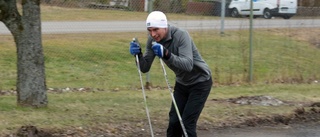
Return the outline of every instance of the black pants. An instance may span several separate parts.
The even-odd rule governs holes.
[[[196,128],[198,119],[203,108],[208,97],[213,83],[211,77],[210,80],[192,85],[188,86],[185,86],[180,84],[176,82],[174,89],[174,96],[185,127],[188,135],[190,137],[197,137]],[[180,124],[179,119],[176,113],[173,103],[172,102],[171,108],[169,114],[169,123],[167,131],[167,137],[181,137],[183,136],[183,132]]]

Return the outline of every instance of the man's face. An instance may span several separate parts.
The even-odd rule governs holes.
[[[156,42],[159,42],[166,37],[167,32],[167,28],[160,28],[152,27],[148,27],[147,29],[149,33],[153,38]]]

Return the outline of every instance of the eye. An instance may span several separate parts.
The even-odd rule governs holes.
[[[158,31],[160,29],[158,28],[148,28],[146,29],[150,32]]]

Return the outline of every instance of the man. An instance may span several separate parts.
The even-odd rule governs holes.
[[[197,137],[196,128],[197,121],[204,106],[211,89],[212,85],[211,71],[208,66],[199,53],[192,39],[186,31],[173,26],[168,25],[166,15],[160,11],[153,11],[148,16],[146,20],[146,24],[149,34],[145,54],[142,53],[139,43],[132,41],[130,44],[130,53],[139,57],[140,68],[143,73],[148,72],[156,56],[162,59],[167,66],[176,74],[176,82],[174,88],[174,96],[186,130],[189,137]],[[169,115],[169,124],[167,130],[167,137],[181,137],[183,133],[174,105],[172,103]]]

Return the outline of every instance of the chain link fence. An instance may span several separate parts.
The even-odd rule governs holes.
[[[89,8],[98,9],[117,10],[140,11],[146,11],[159,10],[168,13],[181,13],[201,15],[212,15],[217,16],[221,15],[221,9],[222,5],[221,4],[223,0],[43,0],[42,3],[48,5],[66,7]],[[319,7],[320,9],[320,2],[313,0],[298,0],[297,3],[298,3],[297,16],[319,16],[320,12]],[[225,0],[225,8],[227,8],[231,1],[232,0]],[[230,17],[230,10],[226,10],[226,15]]]
[[[128,50],[132,37],[139,37],[144,48],[147,35],[144,26],[144,20],[149,11],[158,10],[164,11],[170,17],[168,23],[188,30],[203,57],[210,66],[216,86],[221,85],[237,85],[247,83],[251,69],[253,74],[253,82],[258,83],[313,83],[320,79],[320,39],[320,32],[319,19],[320,9],[317,3],[308,4],[298,1],[297,14],[290,19],[286,20],[278,17],[271,19],[258,18],[253,20],[253,34],[249,32],[250,26],[250,21],[249,17],[236,18],[230,17],[230,11],[227,7],[230,1],[226,0],[225,10],[221,10],[221,1],[217,0],[207,1],[193,0],[70,0],[42,0],[42,10],[49,7],[53,17],[59,14],[58,9],[67,12],[74,10],[79,10],[80,14],[88,14],[88,9],[93,18],[84,21],[60,20],[42,20],[43,24],[53,24],[51,27],[53,32],[43,33],[43,43],[46,59],[47,87],[59,88],[68,87],[78,87],[103,88],[117,90],[124,88],[139,88],[139,77],[134,61]],[[0,34],[0,62],[1,66],[0,71],[0,88],[14,88],[16,76],[15,65],[15,56],[14,41],[11,35],[2,30]],[[144,74],[144,82],[149,83],[148,88],[162,88],[166,85],[160,64],[156,60],[149,74]],[[131,13],[142,15],[145,17],[134,20],[98,21],[93,17],[98,17],[102,10],[121,17],[116,12],[124,12],[124,16]],[[95,26],[94,22],[98,22],[104,25],[111,25],[107,23],[122,24],[128,23],[137,25],[126,32],[113,32],[107,30],[113,30],[112,25],[104,31],[100,28],[96,32],[89,29]],[[68,29],[61,30],[56,22],[64,22]],[[84,26],[78,30],[69,31],[68,28],[73,28],[78,23]],[[173,86],[175,75],[167,69],[170,80]],[[225,11],[225,17],[220,17],[221,11]],[[250,41],[250,34],[252,34],[252,41]],[[250,57],[250,50],[254,51]],[[253,62],[249,62],[251,56]],[[253,63],[253,69],[249,64]],[[124,24],[121,28],[125,28]]]

